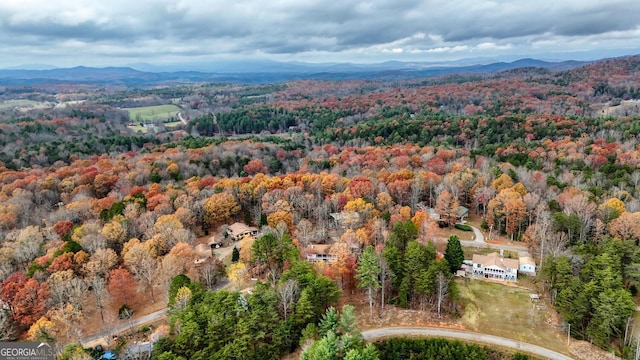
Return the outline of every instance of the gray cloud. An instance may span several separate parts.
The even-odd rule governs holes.
[[[101,58],[119,59],[123,62],[143,59],[150,62],[187,61],[191,58],[259,56],[283,59],[370,61],[378,59],[405,58],[429,60],[435,56],[443,59],[476,56],[494,56],[512,53],[530,54],[569,51],[632,49],[640,49],[640,1],[550,0],[529,1],[485,0],[370,0],[366,1],[274,0],[266,2],[261,0],[215,1],[191,0],[112,0],[108,2],[48,0],[7,0],[0,3],[0,47],[5,65],[14,65],[18,62],[43,62],[31,57],[44,56],[55,61],[69,63],[77,62],[94,63]]]

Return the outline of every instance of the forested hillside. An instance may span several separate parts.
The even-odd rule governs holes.
[[[452,317],[461,316],[455,280],[456,255],[439,253],[432,241],[440,227],[454,227],[458,206],[467,207],[491,231],[527,246],[542,268],[538,278],[572,336],[629,357],[638,342],[629,332],[637,306],[640,281],[640,143],[640,56],[602,61],[567,71],[524,68],[493,74],[387,82],[375,80],[325,81],[308,80],[271,85],[249,86],[216,84],[144,89],[62,86],[0,89],[0,298],[0,340],[37,339],[77,342],[87,335],[70,331],[90,321],[106,324],[125,310],[138,311],[129,293],[153,303],[170,304],[171,329],[153,351],[156,358],[231,358],[240,354],[253,359],[279,358],[305,342],[325,337],[327,309],[340,303],[340,292],[365,292],[371,312],[388,305]],[[206,245],[210,235],[224,233],[233,222],[242,222],[260,229],[257,239],[243,239],[232,262],[208,257],[203,266],[197,245]],[[255,280],[251,294],[212,290],[228,279],[232,285]],[[153,119],[141,125],[124,109],[144,108]],[[159,105],[173,105],[179,110],[171,119],[152,116]],[[356,340],[352,349],[366,358],[376,352]],[[324,261],[306,262],[325,245]],[[434,221],[427,209],[432,208],[442,221]],[[394,343],[377,346],[383,352]]]

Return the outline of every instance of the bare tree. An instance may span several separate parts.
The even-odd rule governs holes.
[[[578,194],[566,200],[564,204],[564,212],[568,215],[576,214],[581,223],[579,236],[582,243],[586,242],[586,237],[593,225],[594,219],[595,221],[596,206],[586,195]]]
[[[109,293],[106,288],[106,284],[105,280],[101,277],[96,275],[92,275],[88,281],[91,287],[91,292],[95,298],[96,304],[101,316],[101,320],[104,322],[105,321],[104,312],[105,307],[108,305],[109,299]]]
[[[635,189],[637,190],[639,185],[640,185],[640,171],[637,170],[632,173],[630,178],[633,184]]]
[[[141,258],[139,263],[134,266],[134,276],[136,276],[140,282],[144,283],[149,290],[151,294],[152,302],[155,302],[155,296],[153,286],[155,281],[160,274],[160,270],[159,265],[157,260],[150,256]]]
[[[20,264],[25,264],[33,260],[39,254],[41,245],[45,239],[39,228],[35,226],[29,226],[19,231],[15,240],[16,241],[6,244],[14,249],[13,255],[16,262]]]
[[[283,314],[286,321],[289,312],[297,300],[299,295],[299,287],[297,281],[293,279],[289,279],[278,287],[276,291]]]
[[[72,304],[75,308],[79,308],[83,300],[88,287],[84,281],[73,274],[73,270],[58,271],[52,274],[47,281],[51,292],[50,295],[50,300],[54,306],[63,306],[67,303]]]
[[[540,254],[540,262],[541,264],[546,254],[551,254],[556,256],[565,250],[567,242],[566,234],[555,232],[553,228],[553,221],[550,212],[544,209],[543,209],[542,203],[537,209],[536,222],[529,227],[526,232],[526,238],[529,239],[529,246],[533,249],[538,250]]]
[[[441,317],[441,312],[442,304],[448,299],[449,293],[449,284],[451,280],[447,275],[442,272],[438,272],[436,276],[436,293],[437,309],[438,317]]]
[[[199,273],[201,280],[207,288],[212,289],[217,285],[220,280],[224,275],[224,267],[221,262],[217,259],[212,259],[205,262],[199,269]]]
[[[563,232],[556,232],[548,238],[543,249],[542,253],[545,254],[545,253],[554,256],[558,256],[564,252],[569,242],[567,234]]]
[[[296,230],[296,235],[303,247],[306,247],[312,235],[313,226],[309,220],[305,219],[301,219],[298,223]]]
[[[2,281],[17,269],[14,263],[14,249],[9,247],[0,247],[0,281]]]
[[[417,207],[417,205],[421,199],[423,195],[425,187],[425,183],[424,176],[419,175],[419,176],[414,177],[410,185],[410,205],[411,209],[415,211]]]
[[[535,210],[538,206],[541,200],[541,197],[536,193],[531,192],[524,195],[523,198],[524,203],[527,210],[528,216],[528,225],[530,226],[534,220]]]
[[[15,326],[11,320],[9,310],[0,308],[0,341],[12,341],[16,339],[16,331]]]
[[[482,206],[482,217],[485,218],[486,216],[488,202],[495,197],[496,192],[494,188],[485,186],[480,188],[475,191],[474,196],[474,201],[478,210]]]

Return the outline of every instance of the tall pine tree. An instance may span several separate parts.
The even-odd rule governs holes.
[[[454,273],[461,268],[464,260],[464,255],[463,250],[461,246],[459,238],[455,235],[451,235],[448,240],[447,247],[445,252],[444,257],[448,262],[451,273]]]
[[[375,293],[381,286],[379,278],[380,272],[380,268],[378,262],[378,258],[372,245],[368,245],[360,257],[356,271],[356,278],[358,281],[358,288],[367,289],[370,311],[372,310]]]

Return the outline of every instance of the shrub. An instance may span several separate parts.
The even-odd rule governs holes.
[[[456,228],[463,231],[472,231],[472,227],[467,225],[461,224],[456,224],[455,227]]]
[[[119,319],[126,319],[130,318],[133,314],[133,310],[126,304],[125,304],[121,306],[118,311]]]
[[[149,325],[144,325],[140,327],[139,332],[144,333],[149,332],[151,329]]]
[[[484,219],[483,219],[481,224],[481,228],[485,230],[489,230],[489,226],[488,222]]]

